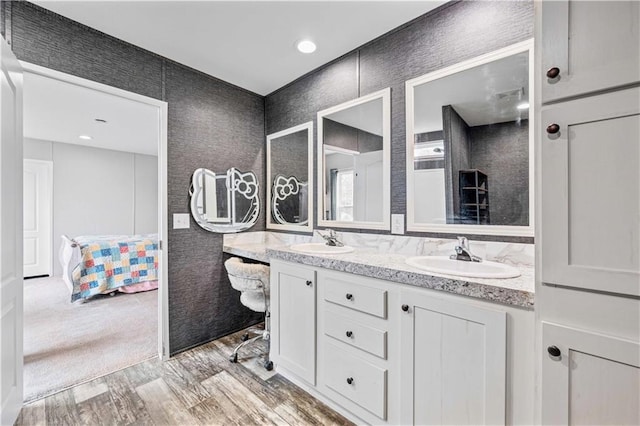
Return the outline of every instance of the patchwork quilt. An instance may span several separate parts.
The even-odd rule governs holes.
[[[136,235],[138,236],[108,236],[98,237],[94,236],[78,237],[74,239],[80,246],[82,259],[78,266],[72,271],[74,288],[71,297],[72,302],[126,286],[143,282],[158,280],[158,251],[157,237],[153,236]]]

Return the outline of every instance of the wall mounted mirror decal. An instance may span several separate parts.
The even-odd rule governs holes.
[[[248,229],[255,224],[259,216],[260,204],[258,195],[259,185],[256,175],[252,172],[241,172],[234,168],[230,168],[224,174],[217,174],[205,168],[199,168],[193,173],[191,187],[189,191],[191,198],[190,206],[192,215],[200,227],[210,232],[225,233],[234,233]]]

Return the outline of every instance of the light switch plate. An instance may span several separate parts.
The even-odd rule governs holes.
[[[180,213],[176,214],[173,214],[173,229],[186,229],[190,228],[190,221],[189,214],[187,213]]]
[[[391,231],[392,234],[404,234],[404,214],[392,214],[392,218]]]

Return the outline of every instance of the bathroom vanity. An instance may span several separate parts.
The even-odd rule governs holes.
[[[452,250],[454,241],[342,233],[355,248],[355,252],[338,255],[303,254],[292,250],[283,234],[264,233],[262,242],[225,244],[225,251],[251,256],[261,250],[271,267],[271,356],[278,372],[356,423],[385,424],[524,424],[533,422],[534,387],[534,350],[533,267],[517,261],[529,248],[519,244],[487,243],[484,255],[491,256],[496,244],[504,248],[494,256],[516,264],[522,276],[511,279],[461,278],[424,272],[404,263],[416,252],[409,246],[420,240],[442,252]],[[305,236],[290,236],[300,242]]]

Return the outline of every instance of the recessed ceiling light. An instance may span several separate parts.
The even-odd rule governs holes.
[[[305,53],[311,53],[315,51],[316,49],[316,44],[309,40],[302,40],[297,43],[297,48],[300,52]]]
[[[517,109],[520,110],[524,110],[529,109],[530,105],[528,102],[524,102],[518,105],[517,104]]]
[[[80,134],[79,139],[86,140],[92,140],[92,137],[88,135],[81,135]]]

